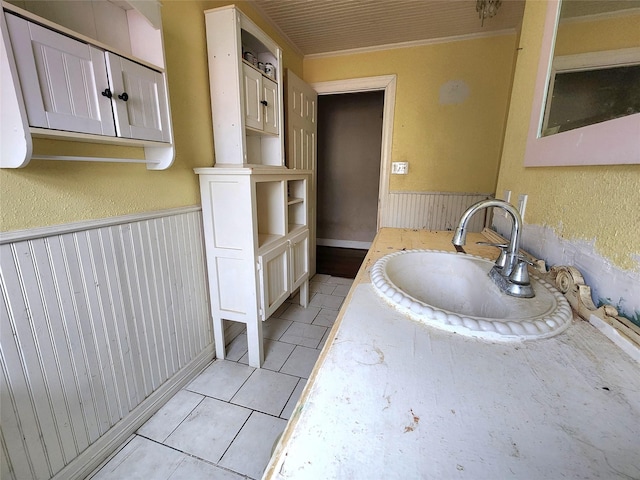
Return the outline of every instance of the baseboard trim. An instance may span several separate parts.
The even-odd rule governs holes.
[[[318,238],[316,242],[318,246],[323,246],[343,248],[348,248],[368,250],[372,244],[371,242],[353,241],[348,240],[324,239]]]
[[[108,431],[53,477],[52,480],[81,480],[94,473],[112,453],[113,453],[155,413],[209,364],[214,359],[214,344],[210,343],[198,356],[162,385],[129,414]]]

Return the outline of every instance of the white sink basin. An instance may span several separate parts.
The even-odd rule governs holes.
[[[383,299],[414,320],[449,331],[465,335],[505,341],[544,338],[558,334],[569,326],[572,316],[571,308],[563,295],[550,284],[532,275],[531,282],[536,297],[530,299],[513,297],[502,293],[487,275],[494,263],[481,257],[466,254],[427,250],[410,250],[390,254],[380,259],[371,269],[371,279],[375,289]]]

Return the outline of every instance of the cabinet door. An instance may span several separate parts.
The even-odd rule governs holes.
[[[262,78],[262,97],[266,104],[264,110],[264,131],[269,133],[278,134],[279,130],[279,123],[278,84],[266,78]]]
[[[263,105],[260,103],[262,99],[262,77],[261,73],[252,68],[247,65],[243,64],[244,107],[245,115],[245,122],[246,126],[261,130],[264,128],[263,117]]]
[[[290,273],[291,291],[293,291],[301,285],[309,276],[309,231],[305,230],[290,239]]]
[[[163,75],[156,71],[111,53],[107,52],[106,57],[113,98],[114,112],[118,136],[137,139],[170,142],[168,103]]]
[[[290,293],[289,256],[289,250],[288,243],[284,241],[280,244],[259,257],[260,272],[261,307],[260,305],[261,320],[266,320],[288,297]]]
[[[93,134],[114,136],[115,132],[111,101],[100,93],[109,86],[104,61],[104,53],[98,49],[8,13],[6,17],[30,126]]]

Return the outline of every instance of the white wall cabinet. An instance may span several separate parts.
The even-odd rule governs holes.
[[[284,166],[284,134],[281,121],[283,117],[282,78],[282,49],[239,10],[234,5],[205,11],[210,85],[216,164],[225,165],[247,165]],[[242,57],[247,51],[260,63],[273,65],[274,73],[272,77]]]
[[[247,324],[250,365],[260,367],[263,361],[262,324],[296,289],[300,288],[300,304],[306,307],[308,302],[309,259],[308,252],[309,231],[307,218],[308,174],[284,169],[216,167],[195,169],[200,181],[212,312],[217,358],[225,358],[224,319]]]
[[[243,62],[243,78],[245,114],[246,127],[254,129],[260,134],[260,132],[277,135],[279,131],[279,107],[278,84],[264,76],[260,71],[249,65]],[[255,134],[249,130],[248,135]]]
[[[2,63],[2,69],[10,69],[17,102],[17,114],[23,117],[24,133],[29,143],[25,157],[30,157],[30,136],[144,146],[150,170],[167,168],[173,162],[173,152],[170,114],[165,75],[162,68],[135,57],[128,58],[122,54],[109,50],[107,46],[70,31],[69,29],[8,4],[3,4],[3,47],[8,59]],[[3,151],[1,167],[23,167],[30,160],[7,148]],[[149,29],[149,24],[141,24],[138,13],[131,13],[128,28]],[[143,49],[137,51],[155,62],[164,64],[163,56],[158,57],[157,50],[146,55]],[[2,134],[12,130],[2,125]]]

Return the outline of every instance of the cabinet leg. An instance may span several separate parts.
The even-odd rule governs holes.
[[[249,365],[253,367],[260,368],[264,360],[262,325],[262,321],[256,318],[256,322],[247,322],[248,361],[249,359]]]
[[[213,316],[213,323],[214,337],[216,357],[218,359],[224,359],[226,352],[224,334],[224,328],[223,319],[219,317]]]
[[[300,304],[303,308],[307,308],[309,301],[309,281],[308,279],[302,284],[301,284],[299,292]]]

